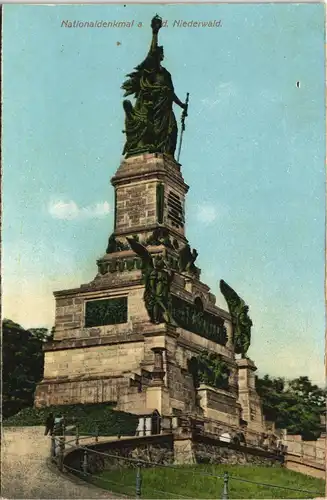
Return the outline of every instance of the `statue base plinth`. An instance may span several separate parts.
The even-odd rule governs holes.
[[[249,430],[254,430],[260,432],[264,432],[265,428],[260,399],[256,391],[255,384],[255,376],[254,372],[258,369],[252,360],[248,358],[242,358],[236,360],[238,368],[239,394],[239,401],[242,407],[242,418],[247,422]]]

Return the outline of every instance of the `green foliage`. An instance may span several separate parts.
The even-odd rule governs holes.
[[[48,341],[51,335],[48,330],[47,328],[31,328],[28,330],[32,335],[33,337],[41,341],[41,342],[45,342]]]
[[[326,405],[326,391],[311,383],[307,376],[303,376],[288,382],[282,377],[272,378],[266,375],[262,378],[256,377],[256,389],[262,401],[264,414],[268,420],[275,421],[278,428],[286,428],[290,434],[300,434],[303,438],[308,440],[315,439],[319,436],[322,430],[321,421],[321,417]]]
[[[61,415],[65,417],[67,424],[79,424],[79,434],[94,434],[97,427],[100,435],[135,435],[138,422],[138,418],[136,415],[114,410],[110,404],[87,404],[65,405],[52,406],[40,408],[25,408],[17,414],[5,420],[2,425],[9,426],[31,426],[44,425],[47,416],[51,412],[56,416]]]
[[[299,498],[312,498],[324,495],[324,481],[279,467],[239,466],[223,464],[215,465],[182,466],[178,468],[160,467],[142,469],[142,498],[153,499],[166,498],[176,498],[180,496],[185,498],[212,499],[222,498],[223,486],[222,474],[226,471],[234,478],[229,480],[229,498],[236,499]],[[99,474],[102,479],[93,479],[93,483],[105,489],[130,496],[135,495],[135,469],[123,468],[119,470],[106,470]],[[261,484],[254,484],[250,482],[239,481],[235,478],[253,481]],[[287,490],[282,487],[294,488],[300,491]],[[269,487],[268,484],[278,485],[280,488]],[[312,492],[312,494],[305,493],[300,490],[306,490]]]
[[[2,409],[4,418],[13,415],[23,408],[33,405],[34,399],[34,393],[36,385],[43,377],[44,359],[42,347],[48,335],[48,330],[43,328],[26,330],[16,323],[8,319],[4,319],[2,323],[2,347],[3,361],[2,378],[3,382],[2,387],[2,394],[3,402]]]

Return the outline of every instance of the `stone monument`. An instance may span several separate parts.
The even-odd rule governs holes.
[[[178,130],[173,104],[183,109],[181,133],[184,129],[188,106],[176,97],[170,73],[162,67],[163,49],[158,43],[158,34],[163,21],[156,15],[151,22],[152,39],[148,55],[122,85],[126,97],[134,95],[135,105],[124,99],[126,143],[123,150],[124,158],[111,181],[115,194],[114,227],[104,255],[97,262],[98,273],[91,282],[73,289],[54,292],[56,307],[54,338],[45,345],[44,378],[36,389],[35,406],[84,403],[115,403],[118,409],[138,413],[155,410],[164,415],[192,414],[209,418],[237,427],[241,418],[254,428],[259,428],[262,417],[259,400],[255,392],[253,374],[256,366],[245,356],[250,343],[251,322],[246,305],[225,282],[221,282],[221,289],[227,300],[229,313],[216,306],[215,297],[201,280],[201,271],[196,264],[197,250],[192,250],[185,233],[185,198],[189,188],[182,177],[181,165],[175,158]],[[242,354],[237,360],[235,354]]]

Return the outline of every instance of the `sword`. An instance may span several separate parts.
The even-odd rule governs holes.
[[[187,115],[188,106],[189,98],[189,93],[187,93],[186,98],[185,105],[186,103],[186,109],[184,109],[182,114],[181,121],[181,131],[179,145],[177,159],[178,164],[179,162],[179,161],[181,150],[183,134],[185,130],[185,119]]]

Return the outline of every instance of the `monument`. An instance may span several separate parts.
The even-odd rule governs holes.
[[[255,390],[254,379],[255,364],[245,356],[250,344],[251,322],[245,302],[222,280],[220,286],[228,305],[229,312],[217,307],[215,297],[201,280],[201,271],[196,264],[198,253],[192,249],[185,233],[185,198],[189,188],[184,180],[179,162],[180,144],[176,160],[178,133],[174,104],[182,108],[182,134],[189,105],[176,97],[171,75],[162,65],[164,49],[158,45],[158,34],[163,21],[156,15],[151,22],[152,38],[149,52],[143,62],[130,73],[122,86],[126,97],[134,96],[135,104],[126,98],[123,102],[126,139],[123,152],[124,158],[111,181],[115,192],[114,228],[104,255],[97,262],[98,272],[92,281],[77,288],[55,292],[56,308],[54,338],[45,345],[44,378],[36,389],[35,406],[82,403],[115,403],[118,409],[138,413],[156,410],[162,415],[194,414],[235,427],[245,420],[249,429],[262,431],[263,423],[260,401]]]

